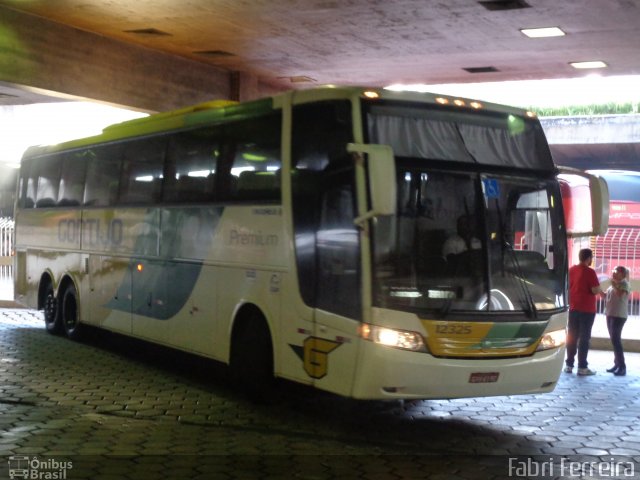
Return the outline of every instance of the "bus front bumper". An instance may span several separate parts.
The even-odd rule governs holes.
[[[437,358],[427,353],[414,352],[386,347],[366,341],[362,341],[352,397],[362,399],[438,399],[543,393],[551,391],[555,388],[561,371],[565,353],[564,347],[537,352],[527,357],[498,359],[494,358]]]

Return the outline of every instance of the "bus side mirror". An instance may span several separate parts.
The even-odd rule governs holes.
[[[609,207],[609,193],[606,181],[602,178],[579,170],[561,166],[558,178],[560,182],[567,232],[569,238],[578,237],[604,235],[608,229]]]
[[[591,200],[592,210],[592,226],[594,235],[605,235],[608,229],[609,215],[609,193],[608,186],[604,178],[592,175],[590,179]]]
[[[378,216],[394,215],[396,213],[397,197],[396,175],[395,160],[391,146],[387,145],[373,144],[360,144],[348,143],[347,148],[348,153],[367,154],[368,185],[371,203],[371,210],[365,214],[363,218],[356,219],[357,223],[366,219]]]

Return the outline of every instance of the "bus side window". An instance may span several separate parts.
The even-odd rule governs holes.
[[[216,128],[207,127],[174,134],[170,139],[167,154],[164,178],[163,201],[169,203],[202,203],[211,202],[216,199],[216,179],[217,163],[220,152],[218,137],[218,132]]]
[[[118,203],[135,205],[146,204],[153,204],[159,202],[160,198],[166,140],[162,137],[152,137],[139,140],[129,141],[123,145],[123,160]]]
[[[86,152],[88,159],[86,184],[83,202],[85,206],[111,206],[115,204],[118,194],[121,165],[121,145],[110,145],[93,149]]]
[[[85,151],[67,153],[63,159],[60,181],[59,192],[57,206],[78,206],[82,203],[84,192],[84,187],[86,168],[87,163],[84,156]]]
[[[35,207],[36,190],[37,180],[37,170],[38,159],[30,158],[32,159],[23,160],[21,168],[19,184],[19,196],[18,203],[21,208],[31,208]]]
[[[280,201],[281,137],[281,114],[276,114],[230,124],[226,128],[226,143],[223,157],[225,166],[222,178],[226,181],[224,191],[229,200],[250,201]]]
[[[47,208],[55,206],[57,201],[62,159],[60,155],[53,154],[44,158],[39,163],[37,188],[36,191],[36,208]]]

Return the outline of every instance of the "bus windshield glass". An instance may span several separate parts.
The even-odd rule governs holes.
[[[460,312],[469,313],[498,312],[536,317],[565,308],[566,239],[563,231],[561,201],[558,184],[553,175],[543,178],[531,170],[546,169],[546,157],[539,162],[518,144],[521,140],[516,134],[512,145],[508,144],[509,135],[500,136],[492,124],[484,134],[476,124],[474,152],[492,151],[506,167],[511,154],[519,155],[509,172],[477,165],[461,168],[460,163],[476,157],[462,136],[453,136],[451,148],[446,146],[447,138],[439,137],[442,156],[433,151],[426,157],[414,150],[410,155],[399,155],[395,145],[398,194],[397,215],[377,218],[374,227],[374,302],[376,306],[403,310],[443,317]],[[421,120],[405,133],[403,143],[411,145],[410,132],[425,139],[432,134],[421,132],[426,125]],[[372,143],[385,143],[374,127],[376,120],[369,122],[368,134]],[[452,121],[443,130],[459,130],[461,126]],[[497,141],[490,147],[480,142],[480,138]],[[524,142],[536,145],[535,135]],[[402,117],[405,127],[409,125],[408,117]]]

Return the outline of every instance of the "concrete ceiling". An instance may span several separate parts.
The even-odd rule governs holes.
[[[281,89],[300,88],[327,83],[383,86],[394,83],[445,83],[577,77],[586,74],[571,67],[569,61],[603,60],[609,67],[599,72],[605,75],[640,74],[640,0],[630,0],[348,0],[0,0],[1,5],[124,42],[168,53],[234,71],[247,73]],[[567,33],[563,37],[532,39],[522,35],[520,28],[558,26]],[[21,103],[32,102],[34,93],[29,93]],[[20,96],[19,92],[8,92],[0,86],[0,93]]]

